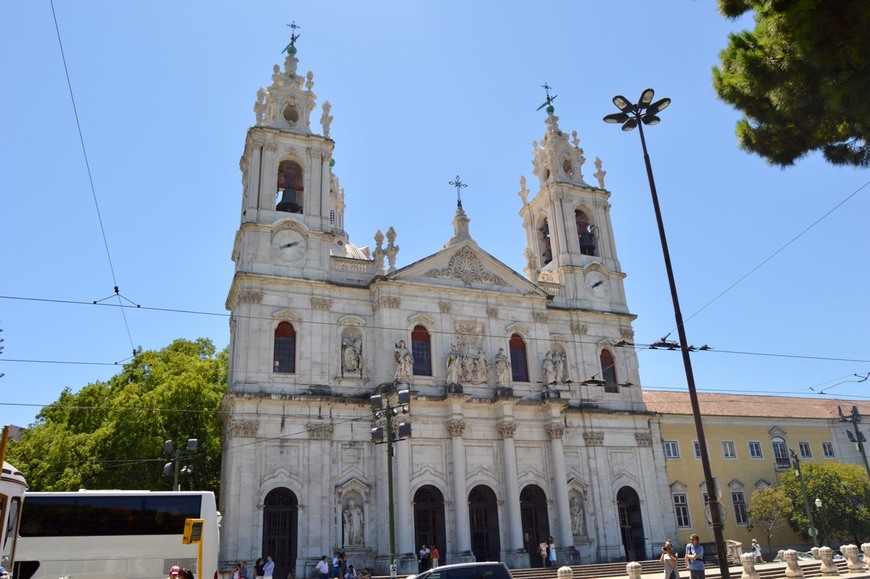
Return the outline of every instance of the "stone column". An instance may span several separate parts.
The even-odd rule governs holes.
[[[450,558],[452,562],[462,562],[472,560],[468,500],[466,493],[466,456],[463,435],[466,424],[464,420],[450,419],[447,423],[448,431],[452,439],[453,475],[453,496],[455,524],[454,548],[455,552]]]
[[[498,424],[498,430],[502,439],[504,459],[505,501],[508,531],[508,540],[507,551],[512,552],[517,552],[522,554],[526,560],[522,534],[522,523],[520,505],[519,489],[517,484],[518,476],[514,436],[517,426],[514,421],[503,421]]]
[[[563,545],[560,556],[565,563],[573,563],[576,555],[573,545],[573,532],[571,524],[569,498],[567,484],[567,478],[562,441],[565,427],[561,422],[554,422],[544,427],[551,440],[551,446],[553,477],[553,492],[557,517],[558,537],[556,541],[556,545]]]
[[[413,502],[410,496],[410,488],[408,483],[411,479],[410,454],[410,440],[406,440],[394,445],[396,465],[396,477],[394,481],[394,488],[396,492],[395,514],[397,545],[397,558],[403,558],[400,556],[410,552],[412,561],[416,560],[415,539],[413,528]]]

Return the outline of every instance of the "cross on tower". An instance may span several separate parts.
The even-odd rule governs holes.
[[[457,175],[454,180],[449,182],[449,184],[455,187],[457,191],[457,207],[462,208],[461,201],[461,188],[466,188],[468,185],[462,182],[459,175]]]
[[[291,24],[286,25],[291,28],[291,39],[289,44],[285,48],[282,52],[288,52],[288,54],[295,52],[295,44],[296,40],[300,37],[300,34],[295,34],[295,30],[302,28],[293,21]]]
[[[546,82],[542,85],[542,88],[545,88],[546,96],[546,101],[535,110],[540,110],[545,107],[548,113],[552,114],[554,110],[552,103],[558,95],[553,95],[552,98],[549,94],[549,90],[554,87],[550,87]]]

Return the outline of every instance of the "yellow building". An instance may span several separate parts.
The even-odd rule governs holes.
[[[781,474],[792,467],[790,453],[793,449],[802,462],[834,461],[863,464],[854,442],[854,424],[840,420],[840,409],[848,419],[854,405],[861,414],[870,415],[870,403],[865,402],[774,396],[715,394],[698,394],[712,472],[717,486],[715,494],[722,506],[725,539],[740,541],[746,549],[754,537],[765,547],[765,539],[754,535],[749,529],[751,523],[747,512],[752,494],[757,490],[779,483]],[[700,457],[700,450],[688,392],[644,391],[644,401],[651,412],[658,414],[676,529],[676,544],[685,545],[693,532],[698,534],[702,543],[712,543],[714,539],[706,502],[707,494]],[[786,527],[772,538],[771,548],[806,545],[805,540]]]

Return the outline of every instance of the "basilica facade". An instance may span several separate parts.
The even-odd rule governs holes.
[[[551,105],[531,155],[534,177],[520,179],[518,206],[526,242],[524,273],[515,272],[476,244],[462,203],[457,203],[451,239],[423,259],[400,267],[397,230],[376,231],[372,250],[352,244],[344,230],[344,191],[333,171],[330,103],[317,104],[312,73],[301,74],[292,41],[283,66],[274,66],[270,87],[259,90],[242,157],[241,221],[233,249],[235,273],[226,303],[231,315],[229,386],[224,402],[221,559],[229,562],[271,555],[281,571],[308,577],[322,555],[342,551],[356,568],[370,567],[385,575],[394,554],[399,573],[415,573],[420,546],[438,546],[442,563],[499,559],[516,568],[541,565],[537,549],[540,539],[554,538],[560,564],[646,559],[675,529],[658,423],[644,406],[628,306],[610,218],[610,197],[598,159],[592,185],[583,175],[585,159],[576,134],[563,132]]]

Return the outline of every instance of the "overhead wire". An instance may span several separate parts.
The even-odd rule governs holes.
[[[53,0],[50,0],[51,9],[67,84],[85,165],[95,209],[109,268],[113,282],[114,292],[118,297],[119,303],[122,303],[119,291],[119,286],[112,259],[107,236],[105,229],[95,188],[93,176],[88,156],[71,80],[68,66]],[[132,352],[135,351],[131,330],[125,313],[122,308],[121,313]]]

